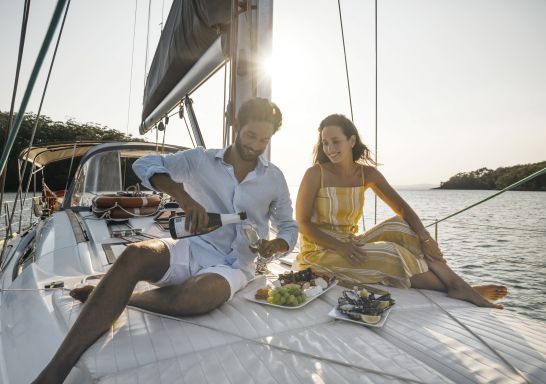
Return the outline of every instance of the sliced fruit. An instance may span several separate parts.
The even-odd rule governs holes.
[[[381,316],[379,315],[370,315],[362,314],[361,317],[360,317],[363,322],[370,324],[375,324],[379,322],[381,318]]]
[[[362,298],[367,298],[369,294],[368,289],[367,291],[364,287],[363,289],[361,289],[359,293]]]
[[[390,301],[384,300],[380,301],[378,301],[378,306],[376,307],[380,310],[383,310],[389,307],[390,305]]]

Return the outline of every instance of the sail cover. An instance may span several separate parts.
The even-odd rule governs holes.
[[[218,37],[218,30],[225,30],[230,21],[231,13],[231,0],[174,0],[156,50],[148,75],[144,92],[142,120],[144,120],[159,104],[171,90],[183,77]]]

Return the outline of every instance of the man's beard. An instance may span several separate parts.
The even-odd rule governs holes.
[[[254,152],[250,153],[249,152],[241,143],[239,138],[238,137],[235,141],[235,146],[240,157],[245,161],[255,161],[263,152],[263,151],[259,153]]]

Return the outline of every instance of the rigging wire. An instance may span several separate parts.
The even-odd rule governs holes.
[[[35,119],[28,147],[32,147],[39,122],[41,112],[45,98],[55,60],[66,19],[71,0],[68,0],[67,3],[54,50],[49,68],[37,113]],[[19,172],[19,184],[17,193],[13,205],[9,223],[10,229],[11,227],[17,202],[22,192],[22,183],[24,175],[25,175],[27,166],[29,162],[28,158],[31,151],[27,152],[22,172]],[[25,191],[25,195],[24,199],[21,199],[21,204],[25,203],[28,190],[30,186],[31,174],[29,174],[29,179],[27,183],[27,187]],[[21,224],[22,214],[19,221],[19,232],[21,229]],[[69,174],[67,177],[67,184],[68,182]]]
[[[232,0],[231,11],[230,41],[230,79],[230,120],[232,127],[236,114],[236,98],[237,94],[236,89],[237,66],[238,32],[239,0]],[[233,134],[227,139],[231,142],[233,138]]]
[[[351,120],[354,124],[354,117],[352,99],[350,81],[349,71],[348,67],[347,52],[344,33],[343,19],[342,18],[341,2],[342,1],[338,0],[338,9],[342,41],[344,56],[345,69],[347,86],[349,102],[351,116]],[[365,225],[364,214],[362,214],[362,221],[361,219],[363,229],[365,230]]]
[[[341,4],[340,0],[338,0],[338,9],[340,24],[341,33],[342,41],[344,56],[345,69],[347,86],[349,102],[351,116],[351,120],[354,124],[354,117],[352,99],[350,81],[349,71],[348,67],[347,52],[344,33],[344,29],[342,15]],[[364,218],[364,214],[361,215],[362,227],[365,231],[366,227]]]
[[[375,0],[374,15],[374,29],[375,27],[374,36],[374,44],[375,66],[375,151],[374,156],[375,166],[377,169],[378,159],[378,35],[377,20],[378,22],[377,0]],[[374,224],[377,224],[377,196],[378,195],[374,194]]]
[[[227,90],[227,63],[228,62],[224,63],[224,78],[223,99],[222,113],[223,119],[223,147],[227,147],[227,134],[228,130],[227,117],[227,107],[226,103],[227,95],[226,88]]]
[[[68,189],[69,182],[70,178],[71,170],[72,172],[73,162],[75,157],[77,146],[77,142],[74,142],[73,153],[71,157],[71,159],[67,176],[67,179],[64,191],[66,192]]]
[[[343,46],[344,56],[345,68],[347,84],[348,94],[350,107],[351,117],[351,121],[354,122],[353,106],[352,103],[351,90],[349,77],[349,73],[347,57],[347,53],[344,34],[344,29],[343,24],[341,7],[340,0],[338,0],[338,7],[340,23],[341,30],[341,34]]]
[[[23,17],[22,21],[20,39],[17,63],[11,102],[10,111],[7,124],[5,128],[3,140],[3,150],[6,150],[6,148],[12,121],[17,91],[21,65],[26,35],[30,5],[30,0],[25,0],[23,11]],[[2,204],[7,173],[7,169],[0,172],[0,214],[1,216],[3,204]]]
[[[132,84],[133,72],[134,56],[135,44],[136,26],[137,16],[138,0],[135,0],[134,22],[133,27],[132,47],[131,62],[130,72],[129,87],[128,105],[127,110],[126,134],[128,134],[129,130],[130,107],[131,107]]]
[[[22,101],[13,126],[10,130],[8,140],[3,149],[3,151],[0,157],[0,173],[3,172],[6,166],[8,158],[22,123],[27,106],[38,76],[54,34],[57,27],[67,0],[58,0],[45,36],[31,73]]]
[[[193,138],[192,133],[190,133],[190,130],[189,125],[187,121],[186,117],[184,114],[183,118],[185,125],[187,129],[188,133],[189,136],[191,141],[194,148],[196,147],[195,142]]]
[[[161,25],[160,23],[161,28],[161,32],[162,34],[164,23],[164,0],[162,0],[162,4],[161,19]]]
[[[146,42],[145,58],[144,75],[144,90],[146,86],[147,73],[148,63],[149,39],[151,12],[151,0],[149,0],[148,7],[147,29]]]

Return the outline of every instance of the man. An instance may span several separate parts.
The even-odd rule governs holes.
[[[166,239],[145,241],[128,246],[94,290],[88,287],[73,290],[70,295],[86,302],[80,314],[52,360],[34,383],[57,383],[63,381],[85,350],[109,328],[128,304],[152,311],[175,316],[204,314],[216,308],[228,300],[254,276],[254,255],[235,225],[226,225],[208,234],[179,240]],[[167,193],[177,201],[185,212],[190,231],[198,234],[208,223],[206,212],[231,213],[245,211],[249,219],[256,223],[262,237],[268,237],[269,219],[278,230],[277,238],[260,242],[259,253],[265,257],[292,250],[297,238],[297,226],[292,217],[292,207],[286,182],[281,171],[262,156],[272,136],[281,125],[282,115],[277,106],[265,99],[255,98],[241,106],[234,126],[236,135],[234,144],[225,149],[194,149],[167,155],[148,155],[136,161],[132,168],[146,186]],[[158,284],[161,288],[141,293],[133,293],[134,285],[143,280]]]

